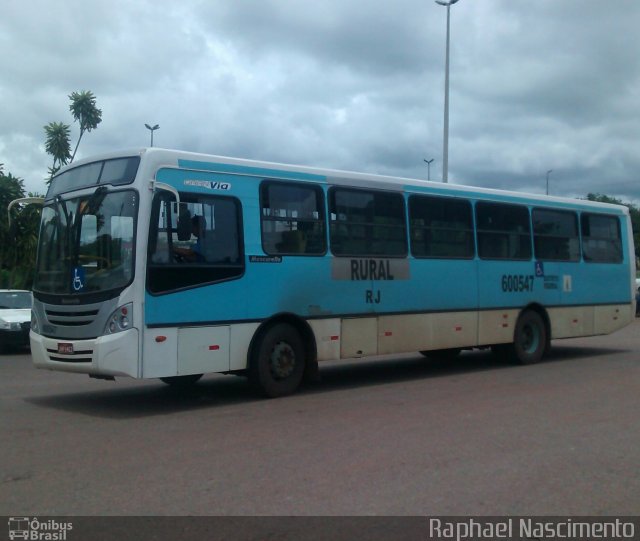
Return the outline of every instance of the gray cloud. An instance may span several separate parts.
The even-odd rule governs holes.
[[[166,2],[107,0],[82,1],[6,0],[0,20],[0,72],[0,159],[6,170],[24,178],[29,189],[43,191],[43,179],[51,159],[44,153],[43,125],[53,120],[71,123],[67,97],[73,90],[92,89],[103,112],[103,123],[82,141],[81,155],[148,144],[147,121],[162,125],[154,139],[159,146],[257,159],[402,176],[427,178],[423,158],[436,158],[430,170],[434,180],[441,175],[445,10],[429,0],[370,1],[366,2],[328,0],[317,5],[290,0],[238,0]],[[632,0],[609,3],[593,0],[482,1],[462,0],[452,8],[450,180],[457,183],[544,193],[546,170],[552,169],[552,193],[577,197],[596,191],[640,202],[640,159],[636,148],[640,135],[640,58],[637,54],[640,4]]]

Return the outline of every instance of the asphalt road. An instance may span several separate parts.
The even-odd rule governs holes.
[[[556,342],[549,358],[541,364],[523,367],[502,364],[485,352],[466,352],[456,362],[430,362],[417,355],[321,365],[322,382],[291,397],[274,400],[257,399],[242,377],[208,376],[190,393],[177,393],[158,381],[96,381],[84,376],[35,370],[26,354],[0,354],[0,515],[489,515],[640,515],[640,319],[633,325],[611,336]]]

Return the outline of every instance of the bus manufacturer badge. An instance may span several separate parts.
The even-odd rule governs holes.
[[[58,343],[58,354],[72,355],[74,352],[73,344],[71,343]]]
[[[200,180],[194,180],[188,179],[183,182],[184,186],[198,187],[213,190],[218,190],[227,191],[231,190],[231,183],[225,182],[216,181]]]

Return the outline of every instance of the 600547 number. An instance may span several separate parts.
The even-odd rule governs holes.
[[[503,275],[501,281],[502,290],[505,292],[529,292],[533,291],[534,285],[534,275]]]

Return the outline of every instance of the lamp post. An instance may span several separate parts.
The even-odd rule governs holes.
[[[155,126],[150,126],[150,125],[145,123],[145,127],[149,130],[150,130],[151,135],[150,142],[150,146],[153,147],[153,132],[158,129],[159,129],[160,126],[157,124],[153,125]]]
[[[549,193],[549,177],[553,170],[548,170],[546,173],[546,195],[550,194]]]
[[[430,165],[434,160],[433,158],[429,160],[424,159],[423,161],[427,164],[428,168],[428,180],[430,180]]]
[[[436,3],[447,8],[446,48],[445,63],[445,90],[444,113],[443,155],[443,182],[448,183],[448,147],[449,115],[449,73],[450,39],[450,7],[460,0],[450,0],[446,1],[440,0],[435,0]]]

